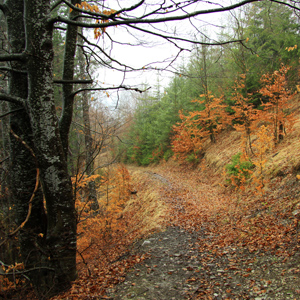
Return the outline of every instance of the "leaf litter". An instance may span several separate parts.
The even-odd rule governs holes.
[[[220,185],[222,178],[204,165],[196,168],[171,163],[145,168],[130,167],[131,183],[118,185],[114,181],[108,189],[113,197],[116,210],[108,212],[111,219],[108,227],[102,228],[101,222],[92,222],[88,218],[80,232],[79,241],[78,270],[79,276],[69,291],[53,298],[70,300],[85,299],[154,299],[252,299],[256,300],[271,299],[279,300],[300,299],[299,211],[300,195],[299,181],[295,175],[289,173],[271,180],[267,193],[263,195],[255,195],[250,191],[236,192]],[[125,201],[121,196],[120,187],[136,191]],[[35,299],[31,291],[25,296],[20,292],[20,297],[14,299]],[[124,178],[127,173],[122,166],[119,178]]]
[[[108,294],[113,299],[253,299],[257,300],[270,299],[282,300],[289,299],[300,299],[300,263],[298,223],[293,214],[298,201],[300,191],[298,182],[291,175],[288,179],[279,178],[270,186],[268,194],[263,196],[254,195],[248,191],[243,193],[229,192],[215,182],[219,180],[208,170],[190,168],[186,166],[178,167],[171,163],[153,168],[147,168],[145,172],[157,181],[161,181],[161,187],[152,183],[151,189],[159,189],[160,201],[164,201],[170,208],[165,216],[166,226],[164,230],[139,241],[133,249],[135,253],[144,253],[150,255],[140,264],[134,265],[127,274],[124,282],[111,288]],[[278,191],[278,186],[287,187]]]

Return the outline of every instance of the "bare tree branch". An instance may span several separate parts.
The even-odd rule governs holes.
[[[27,74],[27,71],[23,70],[14,69],[6,66],[0,66],[0,70],[3,71],[16,72],[24,74]]]
[[[52,5],[51,10],[52,11],[62,3],[65,1],[62,0],[58,0]]]
[[[87,44],[92,46],[98,49],[109,61],[114,62],[123,67],[126,69],[127,68],[131,70],[133,70],[137,71],[137,69],[133,69],[133,68],[121,63],[122,62],[120,62],[113,58],[109,55],[98,45],[89,41],[87,38],[80,34],[81,37]],[[104,64],[111,68],[114,68],[104,62],[99,56],[96,52],[87,46],[83,45],[79,45],[79,46],[88,48],[91,52],[97,56]],[[120,71],[124,71],[125,70],[121,70],[117,69]]]
[[[52,28],[65,31],[68,29],[65,27],[59,26],[55,26]]]
[[[116,16],[122,13],[134,10],[142,5],[145,1],[146,0],[141,0],[141,1],[135,4],[128,8],[124,8],[114,12],[109,15],[90,11],[80,8],[65,0],[59,0],[54,6],[54,8],[63,2],[72,9],[76,11],[80,12],[84,15],[81,16],[86,18],[89,16],[91,16],[93,18],[100,18],[106,20],[111,19],[115,19],[115,15]]]
[[[99,169],[106,167],[115,163],[116,163],[119,156],[120,155],[116,155],[110,162],[103,164],[95,168],[93,171],[94,172]]]
[[[169,36],[158,33],[148,30],[135,26],[131,25],[127,25],[130,27],[143,32],[160,37],[165,39],[173,43],[176,47],[181,48],[177,46],[179,45],[174,44],[171,40],[175,40],[182,41],[194,44],[197,44],[211,46],[217,46],[240,42],[242,41],[240,40],[235,40],[223,42],[218,42],[208,43],[194,40],[186,39],[178,37],[173,36]]]
[[[283,5],[287,6],[296,10],[300,11],[300,8],[294,5],[292,5],[288,3],[276,0],[271,0],[269,1],[273,2]]]
[[[14,269],[14,271],[12,272],[4,272],[4,271],[0,269],[0,275],[4,276],[13,275],[14,275],[14,272],[18,274],[19,275],[23,275],[25,273],[31,272],[36,270],[45,269],[53,271],[55,270],[53,268],[45,267],[36,267],[34,268],[33,268],[25,270],[20,270]],[[6,264],[0,260],[0,265],[6,268],[10,268],[12,266],[7,264]],[[26,279],[31,280],[26,276],[25,275]]]
[[[96,61],[102,64],[111,69],[112,69],[123,72],[132,72],[137,71],[154,70],[159,70],[163,71],[166,70],[166,67],[159,69],[161,68],[153,68],[149,66],[155,63],[153,62],[145,65],[143,67],[139,68],[134,68],[130,66],[124,64],[113,58],[109,55],[98,45],[89,41],[88,39],[81,35],[82,39],[88,44],[94,47],[104,54],[104,55],[110,62],[114,62],[125,69],[121,69],[114,66],[106,62],[92,49],[88,46],[84,45],[78,45],[78,46],[89,49],[89,50]],[[171,59],[171,63],[168,63],[168,67],[173,62],[184,49],[182,49],[175,43],[171,41],[178,49],[179,47],[179,53],[175,56],[176,57]],[[106,33],[112,42],[112,43],[116,42]],[[160,62],[155,62],[156,63],[164,63],[167,61],[158,61]],[[128,46],[132,46],[131,44],[127,44]],[[118,43],[121,44],[123,43]]]
[[[146,0],[141,0],[141,1],[134,5],[128,8],[125,8],[120,10],[113,14],[117,15],[127,11],[127,12],[130,11],[131,11],[137,8],[142,5],[145,1]]]
[[[152,19],[142,18],[118,18],[120,20],[114,20],[109,22],[101,23],[97,23],[93,24],[79,21],[72,20],[58,16],[49,20],[50,23],[60,22],[72,25],[76,25],[81,27],[90,28],[105,28],[120,25],[139,24],[144,23],[142,24],[147,24],[162,23],[166,22],[183,20],[191,18],[196,16],[203,15],[220,12],[229,11],[234,9],[245,5],[251,3],[257,2],[260,0],[243,0],[243,1],[227,6],[211,9],[194,11],[194,12],[176,16],[165,17]],[[106,15],[95,13],[91,13],[84,10],[79,9],[81,12],[101,18],[106,20],[111,19],[110,15]],[[282,3],[281,2],[274,0],[269,0],[275,2]]]
[[[145,92],[151,88],[148,88],[144,90],[142,90],[138,88],[131,87],[125,86],[121,86],[121,85],[117,87],[98,88],[87,88],[78,90],[73,92],[70,96],[70,97],[74,97],[77,94],[84,91],[99,91],[116,90],[121,90],[119,89],[135,91],[141,93]]]
[[[85,10],[85,9],[80,8],[65,0],[62,0],[65,4],[73,10],[83,14],[79,17],[83,17],[92,16],[94,18],[98,18],[108,20],[106,19],[110,19],[110,16],[114,16],[114,14],[108,15],[103,14],[99,12],[100,13]]]
[[[1,115],[0,114],[0,119],[5,117],[16,112],[22,111],[24,109],[22,108],[18,108],[20,109],[16,109],[8,112]]]
[[[26,57],[25,53],[16,53],[16,54],[0,55],[0,61],[21,61],[25,59]]]
[[[28,146],[26,142],[23,140],[11,129],[11,134],[19,141],[29,150],[31,154],[34,158],[36,163],[36,181],[34,190],[32,194],[28,203],[28,211],[25,220],[12,232],[7,236],[11,237],[14,236],[19,230],[23,228],[28,221],[30,217],[32,211],[33,201],[34,199],[39,186],[39,177],[40,171],[37,165],[36,157],[32,148]],[[7,239],[5,239],[0,245],[0,246],[5,243]]]
[[[39,183],[39,175],[40,171],[37,167],[36,172],[37,170],[36,179],[36,184],[33,192],[29,201],[28,211],[27,215],[25,219],[13,232],[9,233],[10,238],[11,237],[15,235],[19,230],[23,228],[28,221],[30,217],[32,209],[33,201],[36,193],[38,189]],[[2,244],[2,243],[0,244],[1,246]]]
[[[93,80],[91,79],[89,80],[53,80],[54,83],[59,84],[92,84],[93,82]]]
[[[25,105],[25,99],[18,97],[12,96],[4,93],[0,93],[0,102],[1,100],[17,104],[24,105]]]

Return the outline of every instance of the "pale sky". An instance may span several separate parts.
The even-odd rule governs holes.
[[[135,68],[140,68],[149,65],[153,68],[158,67],[166,67],[170,61],[178,52],[178,48],[163,39],[131,29],[127,30],[127,27],[120,26],[116,28],[111,27],[107,29],[108,34],[115,40],[123,43],[132,44],[137,44],[139,40],[147,44],[143,46],[134,46],[114,44],[112,49],[109,50],[109,54],[115,59],[122,63],[129,65]],[[107,68],[99,68],[98,75],[98,80],[102,86],[117,86],[121,84],[139,86],[146,83],[153,86],[157,81],[157,71],[148,71],[130,72],[126,74],[124,79],[124,73],[111,70]],[[166,24],[156,24],[155,27],[159,30],[168,30],[170,35],[175,31],[177,36],[193,39],[192,34],[197,30],[206,32],[208,36],[215,36],[209,28],[208,23],[220,24],[220,14],[213,13],[205,16],[197,17],[191,25],[189,20],[173,22]],[[161,86],[166,86],[173,74],[169,72],[160,72]],[[110,47],[109,37],[105,36],[98,39],[98,44],[105,47]],[[196,10],[206,9],[210,6],[205,2],[199,2],[192,7]],[[110,7],[114,8],[117,2],[114,0],[106,0],[105,5],[112,3]],[[191,54],[186,51],[182,51],[181,58],[184,54],[186,61]],[[123,0],[122,5],[127,2],[129,6],[137,2]],[[192,44],[182,43],[180,44],[186,48],[191,48]],[[151,27],[144,25],[143,27],[151,31]],[[114,93],[111,93],[111,99],[115,100]],[[179,57],[176,64],[182,61]],[[213,5],[214,9],[217,6]],[[198,33],[198,38],[201,36]]]

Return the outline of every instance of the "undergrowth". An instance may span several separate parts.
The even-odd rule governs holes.
[[[226,165],[225,167],[229,178],[226,181],[236,187],[240,187],[240,186],[245,184],[245,183],[250,177],[252,173],[252,169],[254,168],[254,165],[249,158],[245,158],[242,154],[241,152],[238,153],[232,156],[231,163]]]

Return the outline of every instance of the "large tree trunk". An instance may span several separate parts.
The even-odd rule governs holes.
[[[52,24],[47,23],[50,15],[50,0],[25,0],[26,38],[28,57],[27,65],[29,86],[28,102],[27,103],[33,135],[35,153],[40,171],[40,177],[47,209],[47,231],[44,237],[43,258],[43,264],[45,268],[39,282],[34,283],[39,295],[48,297],[70,287],[70,282],[76,278],[76,214],[71,181],[67,171],[67,163],[60,137],[54,102],[52,65],[53,61]]]
[[[16,111],[10,117],[11,134],[10,138],[11,180],[12,199],[15,206],[17,226],[26,220],[25,224],[19,230],[20,251],[27,270],[35,269],[27,273],[40,298],[48,298],[70,287],[70,282],[76,278],[76,215],[71,182],[67,170],[67,165],[60,137],[53,96],[53,83],[52,64],[53,60],[52,37],[52,24],[47,23],[50,15],[50,0],[8,0],[6,13],[8,35],[11,53],[22,53],[26,47],[27,60],[11,63],[11,67],[20,71],[11,71],[9,81],[9,94],[25,99],[25,106],[10,104],[10,110]],[[38,190],[31,203],[30,199],[38,179],[43,187]],[[47,220],[44,209],[43,196],[46,204]],[[40,173],[39,179],[37,175],[38,169]]]
[[[9,160],[7,159],[9,156],[9,117],[7,116],[1,118],[1,147],[0,158],[1,162],[0,171],[0,209],[4,218],[3,217],[0,223],[0,233],[1,239],[5,239],[11,228],[11,226],[14,222],[13,212],[10,208],[14,206],[9,196],[7,188],[8,188],[8,178]],[[0,259],[8,264],[13,264],[16,260],[18,252],[16,246],[14,245],[14,241],[10,241],[0,246]],[[9,51],[7,37],[5,33],[7,29],[5,17],[2,11],[0,11],[0,25],[1,29],[0,34],[1,45],[0,52],[1,55],[5,54]],[[9,112],[9,106],[7,102],[0,102],[0,113],[2,117]],[[8,90],[8,83],[5,78],[1,77],[0,84],[0,90]],[[0,0],[0,4],[3,5],[4,1]],[[1,67],[2,65],[5,63],[1,63]]]
[[[16,111],[10,115],[10,127],[12,131],[10,135],[10,176],[11,200],[15,213],[16,222],[18,226],[25,220],[29,209],[29,201],[34,189],[36,181],[36,165],[35,160],[30,151],[24,145],[24,141],[29,147],[33,148],[32,137],[32,132],[29,118],[25,108],[22,105],[10,104],[9,111]],[[45,216],[41,189],[36,194],[32,205],[30,218],[23,228],[19,231],[19,241],[22,258],[26,265],[30,268],[39,264],[40,258],[40,252],[35,245],[37,241],[39,233],[44,233],[45,225]],[[24,51],[25,47],[25,30],[23,20],[23,13],[24,7],[23,0],[10,0],[6,2],[9,9],[6,14],[8,38],[11,53],[20,53]],[[28,92],[28,87],[27,76],[25,72],[26,68],[24,63],[20,62],[11,62],[10,66],[14,69],[20,71],[11,71],[9,77],[9,94],[26,99]],[[12,258],[17,259],[16,253],[12,253]]]

